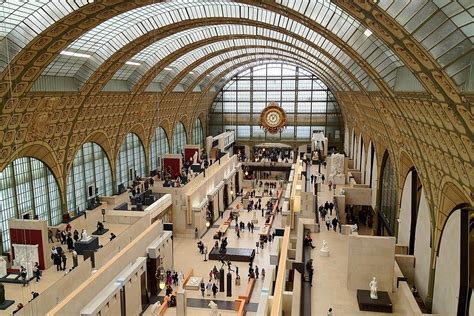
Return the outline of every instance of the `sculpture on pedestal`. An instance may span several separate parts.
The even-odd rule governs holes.
[[[178,282],[179,288],[183,288],[184,280],[184,275],[182,271],[180,271],[178,275]]]
[[[7,275],[7,264],[6,260],[2,257],[0,257],[0,277],[3,277]]]
[[[218,305],[213,301],[209,301],[211,302],[207,305],[210,307],[211,311],[210,316],[218,316]]]
[[[378,299],[377,290],[377,282],[375,277],[374,276],[372,280],[369,284],[370,290],[370,295],[371,299]]]
[[[90,236],[88,236],[87,232],[84,228],[81,233],[81,240],[85,241],[90,239]]]
[[[323,244],[321,250],[322,251],[326,252],[330,250],[329,249],[327,245],[327,243],[324,239],[322,243]]]

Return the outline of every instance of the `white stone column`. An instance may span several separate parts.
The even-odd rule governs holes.
[[[179,288],[177,292],[176,305],[176,315],[188,316],[187,315],[187,305],[186,301],[187,299],[186,290],[182,288]]]

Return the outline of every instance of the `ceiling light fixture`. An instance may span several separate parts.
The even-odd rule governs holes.
[[[364,32],[364,34],[367,38],[368,37],[372,35],[372,31],[370,29],[366,29]]]
[[[124,64],[138,66],[142,65],[141,64],[136,62],[128,61]]]
[[[76,57],[89,58],[92,56],[87,54],[78,53],[67,51],[61,51],[60,53],[61,55],[70,56]]]

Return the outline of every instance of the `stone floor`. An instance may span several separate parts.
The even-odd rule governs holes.
[[[369,316],[388,315],[383,313],[367,312],[363,312],[359,311],[356,297],[356,290],[349,290],[346,286],[347,281],[348,249],[348,236],[340,234],[331,230],[328,231],[323,222],[320,233],[312,234],[313,242],[316,248],[312,251],[313,265],[315,269],[313,280],[311,307],[312,315],[326,315],[329,308],[333,308],[334,314],[348,316],[354,315],[361,316],[365,315]],[[389,294],[393,304],[393,315],[410,315],[399,298],[396,292]],[[328,186],[323,185],[321,192],[318,193],[318,201],[319,205],[331,200],[333,195],[333,191],[329,191]],[[330,251],[330,257],[319,257],[319,251],[325,239]],[[337,185],[337,194],[340,189],[347,186]],[[370,230],[364,227],[364,234],[369,234]],[[312,172],[317,172],[316,166],[312,166]]]
[[[216,241],[212,238],[218,227],[224,220],[220,218],[201,239],[178,238],[174,238],[174,264],[177,271],[183,271],[185,274],[190,268],[194,268],[194,275],[203,277],[207,285],[209,278],[209,273],[215,265],[219,270],[221,263],[217,261],[204,261],[204,256],[200,254],[196,244],[200,239],[210,250]],[[254,212],[258,221],[255,225],[253,234],[246,229],[240,233],[240,240],[236,235],[234,221],[224,236],[228,237],[228,247],[247,248],[255,248],[256,243],[259,239],[259,228],[264,225],[265,218],[261,216],[260,211],[250,211],[240,209],[238,222],[242,221],[246,223],[252,220]],[[232,297],[227,297],[225,292],[217,292],[216,301],[233,301],[240,295],[245,293],[247,286],[248,262],[232,262],[232,268],[239,267],[239,274],[241,277],[241,285],[235,285],[235,273],[233,273],[233,281]],[[254,261],[254,268],[256,264],[260,270],[263,269],[268,270],[270,265],[269,258],[270,249],[277,246],[272,243],[267,243],[263,250],[259,249],[258,254],[256,253]],[[257,305],[260,298],[260,293],[263,282],[261,275],[255,284],[254,290],[250,302]],[[206,296],[202,298],[200,291],[194,290],[187,290],[187,295],[188,299],[202,299],[208,304],[212,300],[212,296]],[[192,312],[192,315],[209,315],[210,309],[188,308],[188,313]],[[236,205],[240,203],[240,198],[237,198],[226,211],[224,215],[224,219],[228,219],[230,209],[236,210]],[[281,214],[276,216],[273,227],[281,227]],[[234,311],[219,309],[220,315],[235,315]],[[176,315],[176,308],[170,308],[164,315]],[[270,197],[266,196],[262,198],[262,206],[266,204]],[[151,315],[151,306],[145,311],[144,315]],[[256,313],[248,311],[247,315],[252,316]],[[264,182],[273,180],[263,180]],[[276,189],[281,191],[281,187]]]

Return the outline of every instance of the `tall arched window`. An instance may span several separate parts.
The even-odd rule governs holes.
[[[397,211],[397,185],[395,171],[390,158],[386,151],[382,164],[382,172],[380,190],[381,188],[380,197],[380,211],[381,217],[387,229],[389,234],[393,236],[395,231],[395,226]]]
[[[204,135],[202,123],[200,119],[198,118],[197,118],[194,123],[192,134],[192,140],[193,144],[198,145],[201,147],[199,148],[204,148]]]
[[[238,74],[227,83],[217,96],[211,108],[211,117],[209,121],[209,135],[215,135],[228,130],[235,130],[237,140],[270,140],[305,141],[309,142],[313,131],[323,131],[328,139],[329,145],[343,149],[343,121],[340,108],[334,95],[329,89],[317,76],[302,68],[288,64],[277,63],[260,65],[249,68]],[[263,110],[270,102],[275,102],[283,108],[287,115],[287,124],[280,134],[266,134],[260,126],[260,115]]]
[[[166,133],[164,129],[159,126],[155,131],[151,142],[150,151],[150,169],[153,170],[157,169],[160,165],[159,160],[164,154],[169,153],[169,146],[167,137]]]
[[[126,137],[120,148],[119,156],[118,157],[116,166],[117,174],[117,184],[119,192],[128,186],[128,182],[131,181],[137,177],[145,176],[145,157],[144,148],[138,136],[132,133],[128,133]]]
[[[69,211],[76,210],[78,207],[80,211],[94,207],[94,201],[97,195],[112,195],[112,176],[110,163],[103,149],[95,143],[89,142],[82,145],[76,155],[70,172],[68,176],[67,189],[67,206]]]
[[[173,136],[173,147],[172,152],[177,154],[181,153],[186,143],[186,132],[184,126],[181,122],[178,122],[177,126],[176,124],[175,132]]]
[[[62,222],[61,199],[59,189],[55,177],[47,166],[40,160],[30,157],[23,157],[15,160],[6,167],[0,174],[0,218],[3,241],[3,250],[7,252],[10,248],[10,239],[8,223],[8,219],[13,218],[23,218],[24,214],[29,214],[31,219],[36,215],[40,219],[47,220],[49,225],[56,225]]]

